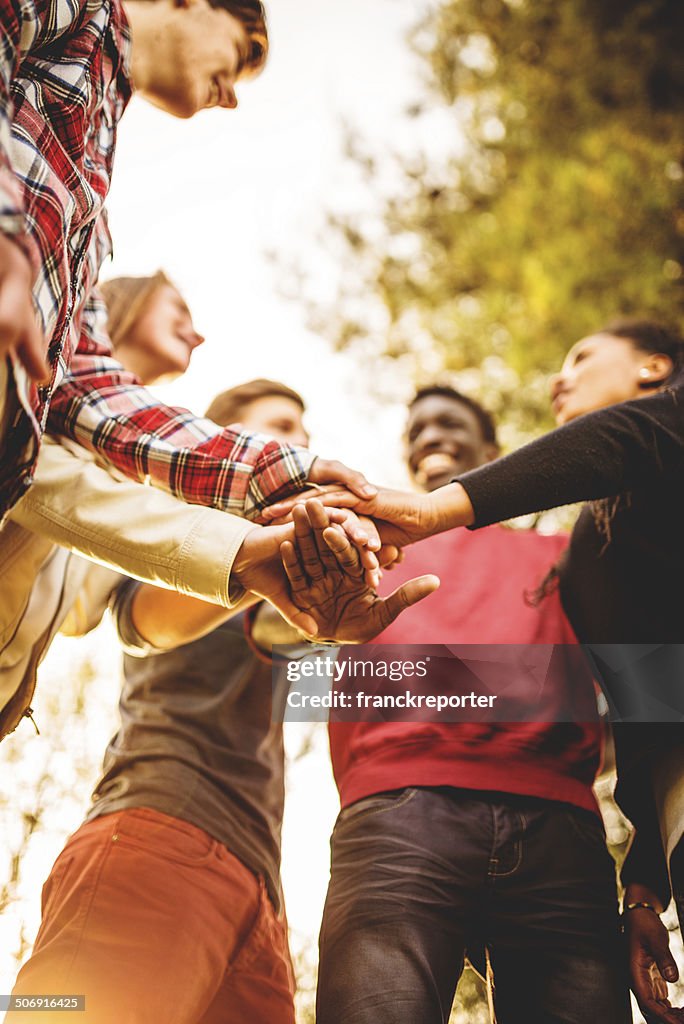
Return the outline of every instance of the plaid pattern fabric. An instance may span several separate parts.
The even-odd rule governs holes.
[[[78,341],[81,308],[101,261],[111,248],[105,221],[100,216],[109,186],[117,125],[130,94],[127,64],[129,42],[126,20],[118,0],[0,0],[0,230],[22,245],[35,271],[34,304],[40,326],[47,340],[52,376],[49,387],[35,389],[18,363],[11,367],[7,400],[9,436],[5,436],[0,467],[0,513],[9,508],[27,486],[46,420],[51,393],[66,369]]]
[[[264,505],[302,486],[314,456],[263,438],[220,428],[183,410],[165,408],[111,357],[102,308],[94,288],[100,266],[112,250],[103,205],[109,187],[118,122],[130,96],[128,27],[119,0],[0,0],[0,230],[24,247],[37,275],[33,291],[38,320],[47,340],[52,376],[49,386],[35,389],[20,364],[10,361],[6,409],[7,419],[0,460],[0,516],[4,515],[29,485],[43,430],[72,437],[126,475],[164,487],[185,500],[254,516]]]
[[[160,405],[153,395],[107,353],[106,309],[95,288],[85,306],[81,341],[68,375],[53,396],[48,423],[49,432],[69,436],[130,477],[154,484],[192,503],[208,505],[253,519],[263,507],[303,486],[314,456],[305,450],[284,445],[263,436],[220,427],[209,420],[196,417],[187,410]]]

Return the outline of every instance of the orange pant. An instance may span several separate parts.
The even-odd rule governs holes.
[[[263,883],[221,844],[197,827],[153,810],[140,808],[104,816],[82,826],[69,840],[57,860],[43,890],[43,916],[33,953],[19,973],[13,995],[85,994],[86,1012],[8,1012],[4,1024],[211,1024],[294,1024],[294,982],[284,917],[278,920]]]

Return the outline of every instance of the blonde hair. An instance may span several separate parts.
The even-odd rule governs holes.
[[[129,333],[140,318],[154,293],[164,285],[175,287],[164,272],[160,270],[153,275],[142,277],[133,277],[125,276],[114,278],[100,284],[100,290],[107,306],[108,322],[108,330],[113,349],[125,341]]]

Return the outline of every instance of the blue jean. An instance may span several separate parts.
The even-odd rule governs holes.
[[[602,827],[594,815],[560,803],[451,789],[408,789],[371,796],[342,811],[333,832],[331,877],[321,930],[317,1023],[326,1024],[446,1024],[468,949],[487,948],[493,979],[493,998],[499,1024],[624,1024],[632,1020],[619,932],[614,863],[606,848]]]

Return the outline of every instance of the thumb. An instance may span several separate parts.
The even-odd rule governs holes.
[[[31,323],[26,329],[21,339],[17,344],[15,350],[17,358],[22,364],[31,378],[39,383],[48,383],[50,378],[50,368],[45,358],[41,333]]]
[[[395,620],[401,612],[422,600],[438,589],[441,581],[436,575],[425,575],[414,579],[403,584],[392,593],[384,602],[384,609],[387,625]]]
[[[676,962],[667,945],[667,939],[662,947],[660,944],[653,950],[653,955],[659,972],[662,978],[668,982],[673,983],[677,981],[679,977],[679,972]]]
[[[287,596],[283,594],[276,599],[272,595],[269,599],[279,613],[293,626],[298,630],[310,637],[315,637],[318,633],[318,624],[312,616],[298,608]]]

